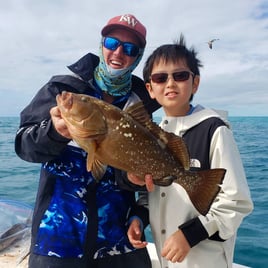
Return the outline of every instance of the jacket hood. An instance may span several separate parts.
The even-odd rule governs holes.
[[[173,132],[177,135],[181,136],[188,130],[193,127],[197,125],[206,119],[214,117],[219,118],[230,128],[230,125],[227,119],[228,113],[225,111],[221,110],[217,110],[206,108],[200,105],[196,105],[192,113],[192,114],[186,116],[176,117],[167,116],[163,116],[160,125],[164,129],[169,132]],[[180,133],[175,133],[176,132],[176,129],[180,129]],[[176,128],[177,124],[180,124],[180,128]],[[168,125],[165,123],[169,122],[169,124]]]

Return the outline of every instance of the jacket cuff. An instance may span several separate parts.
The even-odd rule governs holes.
[[[71,140],[69,139],[64,137],[57,132],[53,124],[51,118],[48,123],[48,129],[49,129],[48,133],[48,137],[52,140],[57,142],[66,143],[67,143]]]
[[[204,227],[198,217],[193,219],[179,226],[179,228],[183,233],[187,240],[190,246],[193,247],[199,243],[200,241],[204,240],[209,237],[208,233]]]
[[[142,206],[135,204],[137,205],[132,206],[132,207],[129,214],[129,219],[134,216],[139,218],[141,220],[143,228],[144,230],[149,224],[149,211],[146,207]]]
[[[144,229],[144,226],[142,220],[137,216],[134,216],[130,217],[130,218],[128,222],[128,227],[134,219],[137,219],[138,220],[140,224],[140,229],[142,233]]]

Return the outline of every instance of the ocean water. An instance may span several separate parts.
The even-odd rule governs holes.
[[[268,142],[267,138],[268,130],[268,117],[229,117],[231,123],[235,138],[239,148],[255,208],[252,214],[245,218],[239,230],[236,245],[234,262],[256,268],[263,268],[268,267],[268,184]],[[18,158],[14,151],[14,137],[19,124],[19,118],[15,117],[0,117],[0,199],[10,199],[24,202],[33,206],[38,185],[39,171],[40,165],[26,162]]]

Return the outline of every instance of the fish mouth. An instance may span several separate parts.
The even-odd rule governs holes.
[[[57,95],[56,98],[58,104],[62,107],[63,107],[68,110],[72,108],[73,102],[73,98],[72,93],[64,91],[62,93]]]

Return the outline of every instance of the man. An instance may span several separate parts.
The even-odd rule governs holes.
[[[126,234],[129,224],[144,226],[148,223],[141,220],[147,218],[147,209],[137,206],[135,199],[135,193],[120,189],[116,181],[117,171],[110,166],[100,182],[96,183],[91,173],[86,171],[86,152],[80,148],[71,139],[56,103],[56,95],[65,90],[93,96],[113,104],[122,109],[142,99],[150,114],[160,106],[151,100],[145,88],[142,80],[131,74],[142,58],[146,42],[146,28],[132,15],[128,14],[111,18],[103,29],[99,53],[99,57],[89,53],[68,68],[75,74],[71,76],[55,76],[43,87],[39,91],[28,106],[22,111],[20,126],[15,139],[15,149],[18,156],[27,161],[42,163],[39,186],[33,218],[31,251],[29,263],[29,268],[62,267],[66,268],[80,267],[113,267],[144,268],[151,267],[149,256],[146,249],[135,249],[129,242]]]

